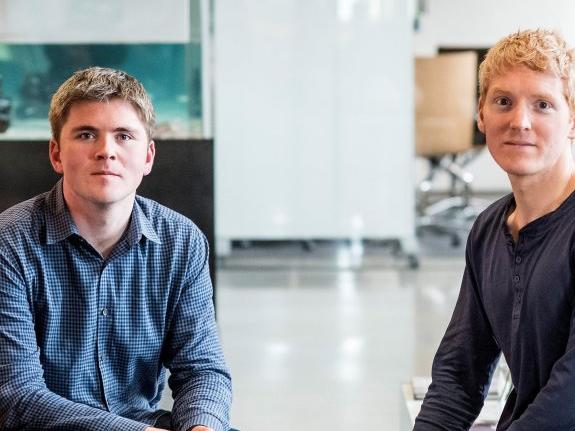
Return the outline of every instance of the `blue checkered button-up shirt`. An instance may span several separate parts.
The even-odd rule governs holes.
[[[6,430],[143,430],[158,419],[157,407],[164,385],[166,367],[171,372],[169,382],[174,398],[172,425],[174,430],[185,430],[200,423],[218,430],[227,430],[231,391],[231,381],[222,353],[214,317],[206,240],[194,224],[184,217],[148,199],[136,197],[129,227],[110,255],[104,259],[81,237],[66,207],[60,181],[51,191],[15,206],[0,214],[0,428]]]

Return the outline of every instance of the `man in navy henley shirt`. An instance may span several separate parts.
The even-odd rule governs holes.
[[[575,53],[556,32],[542,30],[525,30],[507,36],[490,49],[480,68],[479,128],[485,135],[488,148],[495,161],[508,175],[513,193],[496,202],[480,215],[469,236],[466,252],[466,265],[459,297],[451,320],[433,362],[432,381],[415,424],[415,431],[441,430],[452,431],[469,429],[482,408],[492,374],[502,352],[509,366],[514,387],[506,403],[496,430],[521,431],[566,431],[575,429],[575,274],[575,165],[571,152],[571,141],[574,136],[575,88]]]

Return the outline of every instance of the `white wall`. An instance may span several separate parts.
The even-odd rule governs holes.
[[[427,0],[427,12],[422,16],[420,29],[414,36],[414,55],[433,55],[439,47],[489,47],[502,37],[514,31],[530,28],[551,28],[560,31],[570,44],[575,44],[575,0],[551,0],[544,2],[536,0]],[[480,191],[498,191],[509,190],[507,178],[492,160],[488,152],[484,151],[468,168],[475,176],[474,189]],[[417,164],[417,176],[419,180],[425,174],[426,166],[424,161],[419,160]]]
[[[464,46],[485,47],[490,46],[502,37],[514,31],[529,28],[552,28],[561,31],[564,37],[572,43],[575,43],[575,2],[571,0],[549,0],[545,2],[538,0],[427,0],[428,12],[422,16],[420,31],[415,36],[415,52],[428,51],[427,46]]]
[[[12,43],[183,43],[189,42],[190,34],[189,9],[191,0],[166,0],[162,2],[155,0],[6,0],[0,0],[0,41]]]

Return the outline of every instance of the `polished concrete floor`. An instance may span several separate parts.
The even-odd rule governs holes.
[[[434,353],[450,317],[457,295],[464,264],[462,246],[451,249],[448,238],[431,237],[422,241],[422,255],[419,269],[411,271],[403,259],[394,255],[385,244],[322,244],[309,250],[290,244],[247,247],[233,252],[230,257],[220,260],[218,267],[217,310],[223,344],[234,380],[233,426],[243,431],[343,430],[350,429],[387,431],[400,429],[402,411],[400,387],[413,376],[429,374]]]

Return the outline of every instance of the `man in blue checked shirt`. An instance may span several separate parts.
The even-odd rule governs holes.
[[[151,172],[156,148],[152,136],[156,115],[142,84],[123,72],[97,67],[77,72],[61,86],[53,96],[49,116],[52,132],[48,153],[53,167],[63,177],[52,190],[15,206],[0,214],[0,428],[6,430],[105,430],[138,431],[163,429],[203,431],[227,431],[231,394],[231,379],[222,354],[214,316],[206,239],[189,219],[135,193],[143,177]],[[156,409],[164,386],[165,368],[171,371],[169,382],[174,398],[172,413]]]

